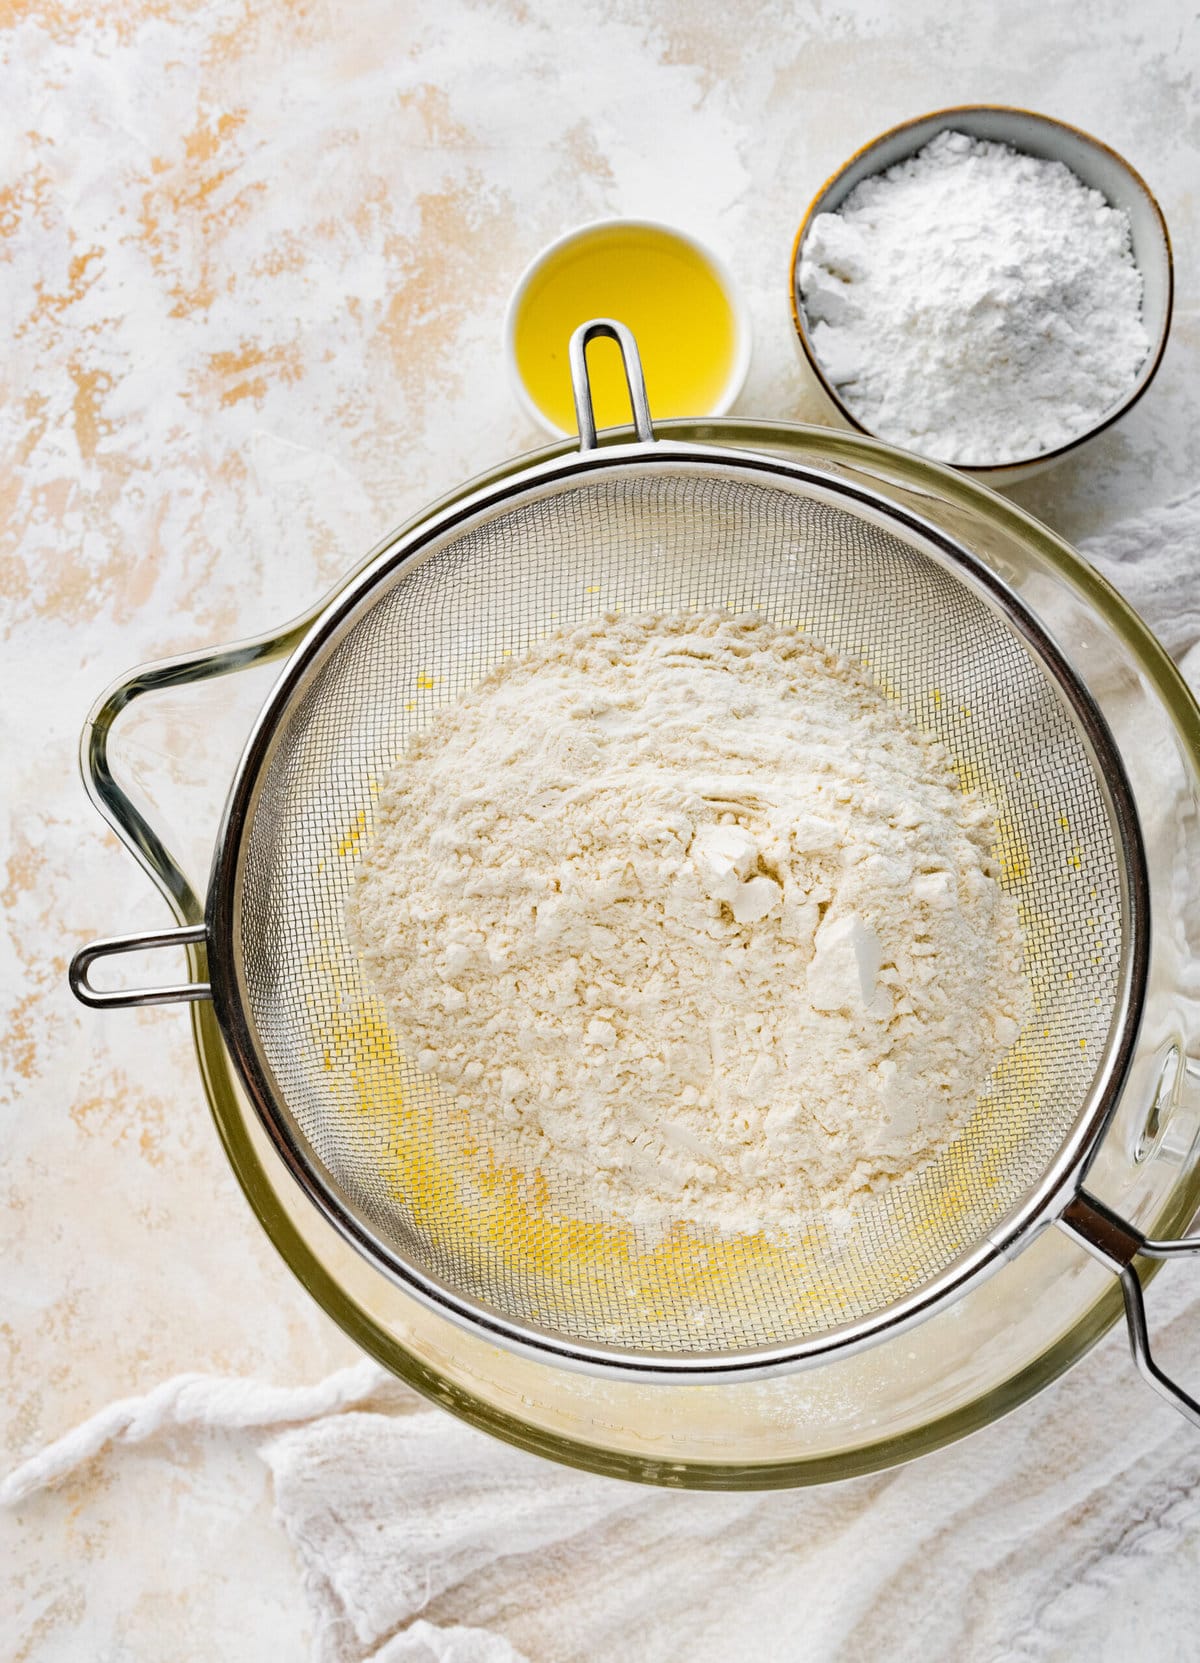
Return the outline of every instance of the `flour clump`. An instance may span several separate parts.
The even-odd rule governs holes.
[[[851,412],[874,434],[944,462],[984,465],[1017,461],[1058,448],[1092,428],[1131,391],[1150,347],[1141,314],[1142,278],[1133,260],[1129,219],[1062,164],[1019,153],[1006,145],[943,130],[921,152],[856,185],[836,212],[816,216],[805,239],[798,278],[816,357]]]
[[[947,754],[859,671],[789,629],[752,616],[607,615],[557,634],[495,670],[416,735],[380,789],[377,817],[347,905],[352,940],[408,1054],[455,1098],[494,1161],[540,1175],[558,1205],[583,1196],[618,1216],[661,1227],[684,1217],[738,1230],[793,1223],[815,1207],[840,1207],[903,1176],[944,1148],[971,1115],[988,1077],[1017,1036],[1028,1002],[1016,905],[999,885],[994,814],[980,797],[962,789]]]

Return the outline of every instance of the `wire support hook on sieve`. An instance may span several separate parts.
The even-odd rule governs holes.
[[[569,357],[579,438],[580,452],[596,449],[598,441],[591,386],[586,354],[588,345],[595,339],[606,338],[615,341],[620,352],[637,436],[642,443],[652,443],[655,438],[650,414],[643,370],[635,338],[627,326],[613,319],[593,319],[576,329],[569,343]]]
[[[1137,1367],[1146,1382],[1191,1422],[1200,1427],[1200,1403],[1161,1370],[1153,1357],[1141,1282],[1133,1260],[1140,1256],[1161,1260],[1200,1252],[1200,1237],[1185,1237],[1174,1240],[1155,1240],[1144,1237],[1131,1224],[1087,1192],[1081,1189],[1061,1215],[1059,1226],[1107,1268],[1117,1273],[1123,1294],[1131,1352]]]

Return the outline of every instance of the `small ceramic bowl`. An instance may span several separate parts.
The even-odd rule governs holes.
[[[1061,447],[1011,462],[957,466],[966,474],[992,485],[1007,484],[1040,471],[1074,453],[1129,412],[1153,380],[1165,351],[1173,305],[1173,267],[1169,233],[1159,205],[1140,175],[1116,152],[1081,130],[1034,112],[1002,106],[970,105],[939,110],[894,127],[861,148],[823,186],[810,205],[796,235],[791,260],[791,307],[799,349],[831,405],[846,425],[871,437],[887,439],[865,427],[850,411],[822,367],[811,344],[799,283],[800,260],[807,233],[816,215],[835,211],[860,181],[885,170],[922,149],[938,133],[949,128],[977,139],[1003,142],[1019,152],[1063,163],[1129,217],[1133,257],[1143,277],[1143,319],[1151,346],[1135,382],[1123,400],[1092,427]]]
[[[726,415],[743,386],[751,360],[752,340],[749,315],[727,266],[712,250],[688,233],[656,220],[633,218],[611,218],[588,222],[562,235],[544,247],[521,273],[511,295],[504,319],[504,349],[512,387],[523,409],[538,425],[555,437],[569,436],[568,431],[551,420],[531,396],[522,376],[516,350],[516,329],[527,294],[548,266],[570,250],[584,250],[590,241],[606,239],[622,231],[652,232],[689,250],[706,267],[730,306],[734,330],[734,349],[730,371],[717,397],[709,402],[707,408],[675,412],[651,408],[651,415],[662,419],[674,414],[696,419]],[[615,299],[611,315],[621,317],[619,303]]]

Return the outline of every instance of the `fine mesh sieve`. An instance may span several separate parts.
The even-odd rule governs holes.
[[[376,1251],[486,1319],[557,1336],[573,1349],[681,1362],[789,1351],[878,1319],[985,1244],[1044,1178],[1086,1119],[1128,1019],[1129,854],[1098,757],[1095,716],[1015,604],[951,549],[825,481],[655,447],[627,461],[612,453],[462,514],[402,563],[389,562],[363,585],[354,605],[302,653],[275,705],[229,874],[229,940],[252,1067],[303,1162],[332,1187]],[[401,1051],[348,942],[343,908],[362,842],[370,836],[377,786],[412,734],[498,664],[557,629],[602,612],[704,612],[718,608],[786,623],[863,667],[918,727],[936,734],[998,813],[1005,884],[1020,908],[1036,1012],[957,1141],[930,1165],[860,1203],[839,1223],[820,1210],[788,1232],[734,1238],[689,1217],[663,1236],[604,1214],[587,1190],[498,1169],[486,1139],[486,1102],[464,1111]]]
[[[460,502],[387,550],[336,598],[295,652],[260,716],[231,792],[214,864],[205,926],[181,934],[205,939],[221,1028],[267,1129],[311,1199],[371,1260],[423,1299],[507,1344],[604,1371],[700,1380],[770,1371],[868,1342],[927,1314],[1056,1220],[1126,1278],[1132,1254],[1177,1244],[1113,1245],[1112,1228],[1130,1229],[1079,1188],[1125,1080],[1143,999],[1148,941],[1145,860],[1123,766],[1092,700],[1024,604],[966,548],[837,475],[746,453],[654,440],[632,341],[619,324],[589,324],[571,343],[582,434],[579,454],[542,464]],[[858,665],[919,729],[937,736],[996,812],[1003,885],[1019,906],[1034,1012],[958,1137],[936,1160],[837,1216],[817,1210],[790,1229],[734,1236],[691,1216],[656,1232],[607,1214],[586,1185],[504,1168],[488,1146],[486,1102],[462,1108],[404,1053],[348,942],[344,903],[373,820],[378,784],[412,735],[498,664],[561,628],[605,612],[707,612],[719,609],[785,624]],[[583,354],[594,333],[613,334],[625,352],[639,442],[597,448]],[[93,944],[72,967],[75,990],[94,1004],[207,995],[204,984],[140,995],[100,995],[86,982],[90,960],[148,939]]]

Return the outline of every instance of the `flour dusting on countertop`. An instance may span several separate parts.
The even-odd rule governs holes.
[[[713,615],[604,617],[550,637],[522,659],[506,662],[416,736],[380,792],[377,822],[347,907],[352,937],[408,1051],[476,1116],[494,1157],[586,1191],[620,1215],[659,1225],[684,1215],[745,1229],[794,1220],[815,1204],[835,1206],[904,1174],[944,1146],[972,1113],[984,1082],[1018,1034],[1027,995],[1016,906],[998,884],[992,810],[959,784],[943,746],[917,731],[865,675],[788,629],[754,618]]]

